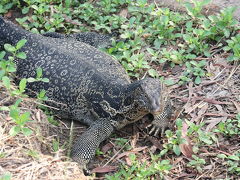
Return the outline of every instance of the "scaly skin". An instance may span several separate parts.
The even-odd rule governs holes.
[[[96,48],[103,48],[107,47],[111,45],[111,36],[106,35],[102,34],[94,33],[96,32],[85,32],[77,33],[66,35],[54,32],[48,32],[41,35],[54,38],[62,38],[60,39],[66,38],[82,42],[90,45]]]
[[[164,128],[168,125],[168,118],[171,114],[171,110],[166,90],[164,90],[160,81],[156,79],[148,78],[131,83],[128,75],[121,65],[114,59],[110,56],[87,44],[70,38],[54,37],[43,36],[29,32],[11,23],[4,20],[0,16],[0,45],[7,43],[15,45],[20,39],[26,39],[28,43],[20,50],[26,52],[27,56],[25,60],[17,60],[17,70],[16,74],[19,79],[23,78],[36,77],[36,70],[39,66],[43,71],[43,76],[49,79],[50,83],[38,82],[29,83],[27,87],[30,90],[29,95],[35,95],[30,92],[38,92],[42,89],[46,90],[46,94],[49,99],[46,103],[51,106],[60,109],[53,112],[65,118],[76,120],[91,126],[86,132],[82,134],[73,146],[71,155],[73,159],[82,165],[85,166],[94,155],[96,150],[100,143],[108,137],[115,129],[119,129],[130,123],[133,123],[149,113],[154,115],[155,119],[152,125],[158,134],[159,129]]]

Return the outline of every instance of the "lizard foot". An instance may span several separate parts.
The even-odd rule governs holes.
[[[149,131],[149,135],[153,135],[153,136],[157,137],[160,132],[160,134],[161,138],[163,136],[165,131],[168,126],[169,128],[169,120],[171,116],[172,110],[172,108],[171,101],[168,101],[166,105],[166,107],[165,107],[163,112],[157,115],[154,115],[154,119],[151,124],[147,126],[147,129],[151,130]]]
[[[146,127],[149,131],[148,135],[149,134],[150,135],[154,135],[152,136],[158,137],[158,136],[160,132],[160,137],[163,137],[165,131],[168,126],[168,124],[167,124],[164,126],[159,126],[159,125],[154,123],[154,120],[151,124]]]

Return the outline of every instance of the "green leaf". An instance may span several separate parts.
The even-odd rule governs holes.
[[[194,10],[191,3],[187,2],[185,2],[184,5],[187,11],[190,16],[194,16]]]
[[[46,91],[44,90],[42,90],[38,93],[37,98],[39,99],[46,100],[48,98],[44,95],[46,95]]]
[[[20,131],[21,130],[20,126],[14,126],[10,129],[9,133],[12,137],[13,136],[17,135]]]
[[[195,79],[195,83],[198,84],[200,84],[201,83],[201,79],[198,75]]]
[[[230,34],[230,31],[228,29],[224,29],[224,34],[226,38],[229,38]]]
[[[36,10],[38,10],[38,6],[36,5],[32,5],[31,7]]]
[[[70,8],[71,4],[71,0],[65,0],[65,6],[66,8]]]
[[[192,29],[193,22],[191,21],[187,21],[186,26],[188,30]]]
[[[42,78],[42,80],[40,81],[47,83],[49,82],[49,79],[47,78]]]
[[[22,99],[17,99],[14,105],[14,107],[18,107],[19,105],[22,101]]]
[[[169,86],[175,84],[175,82],[171,79],[166,79],[168,80],[164,80],[164,83]]]
[[[24,7],[22,10],[22,14],[27,14],[29,11],[29,7]]]
[[[42,76],[42,71],[43,73],[42,68],[38,67],[36,71],[37,73],[37,77],[35,78],[41,78]]]
[[[210,51],[204,51],[204,55],[207,57],[210,57],[212,55],[208,52]]]
[[[26,112],[22,114],[21,114],[19,118],[21,120],[17,122],[17,124],[22,125],[23,125],[28,121],[30,120],[30,112]]]
[[[210,145],[214,142],[211,140],[209,139],[211,138],[204,136],[206,137],[201,137],[200,135],[199,139],[205,143],[209,145]]]
[[[177,128],[178,127],[182,127],[182,121],[179,117],[176,121]]]
[[[154,69],[150,69],[149,68],[148,73],[151,77],[157,77],[158,76],[158,72]]]
[[[25,127],[21,129],[23,134],[26,136],[28,136],[32,134],[34,132],[32,130],[26,127]]]
[[[10,111],[9,107],[5,106],[1,106],[3,107],[0,107],[0,111]]]
[[[1,60],[5,57],[6,53],[5,51],[1,51],[0,54],[0,60]]]
[[[161,149],[160,156],[161,156],[165,155],[168,151],[168,149],[163,149],[162,151]]]
[[[187,54],[186,57],[186,59],[191,59],[189,60],[194,59],[197,57],[195,54],[194,54]]]
[[[17,50],[18,50],[24,46],[26,44],[27,40],[25,39],[23,39],[19,41],[16,46]]]
[[[223,159],[227,157],[225,154],[218,154],[217,157]]]
[[[9,44],[4,44],[4,46],[5,50],[12,53],[16,51],[16,48],[13,46]]]
[[[176,155],[179,156],[181,153],[179,146],[174,144],[173,146],[173,150]]]
[[[16,54],[16,57],[22,59],[26,59],[27,57],[25,52],[20,52]]]
[[[232,48],[228,46],[226,46],[222,49],[225,51],[230,51]]]
[[[2,78],[5,74],[5,70],[0,70],[0,80],[2,80]]]
[[[59,141],[58,141],[54,139],[53,140],[52,144],[53,148],[53,151],[56,152],[59,150]]]
[[[240,160],[238,156],[234,155],[230,155],[229,157],[228,155],[228,159],[235,160],[235,161],[239,161]]]
[[[201,4],[202,5],[207,5],[212,1],[210,0],[203,0]]]
[[[2,76],[2,80],[4,85],[7,89],[10,89],[10,85],[11,85],[9,77],[5,76],[3,78]]]
[[[27,82],[31,82],[29,83],[34,82],[37,80],[35,78],[31,78],[31,77],[27,79]]]
[[[0,176],[0,180],[11,180],[11,177],[12,177],[11,173],[9,172],[4,173],[2,176]],[[0,12],[2,11],[0,10]],[[1,6],[0,6],[1,7]],[[1,9],[1,8],[0,9]]]
[[[153,49],[149,48],[147,48],[147,51],[152,55],[156,54],[155,53]]]
[[[25,78],[21,79],[21,80],[19,84],[19,89],[22,94],[25,90],[27,82],[27,80],[28,79]]]
[[[9,66],[7,69],[8,72],[16,72],[16,67],[14,66]]]
[[[14,108],[11,108],[10,111],[10,117],[11,117],[16,121],[18,118],[19,120],[19,110]]]

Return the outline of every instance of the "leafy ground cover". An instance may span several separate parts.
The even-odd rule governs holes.
[[[36,33],[52,32],[69,33],[91,31],[113,35],[112,47],[102,50],[114,56],[125,68],[133,80],[148,76],[159,78],[168,85],[175,110],[171,120],[173,127],[166,131],[164,137],[158,138],[148,136],[145,129],[148,123],[147,117],[135,124],[126,127],[109,138],[96,153],[96,157],[90,164],[90,168],[96,175],[95,179],[192,179],[237,179],[240,174],[240,74],[239,60],[240,56],[240,25],[233,17],[234,8],[227,8],[216,14],[205,16],[202,12],[203,6],[208,4],[210,0],[198,1],[183,4],[188,13],[175,12],[167,8],[161,8],[155,3],[150,3],[146,0],[133,1],[127,0],[80,1],[67,0],[62,3],[58,1],[40,0],[28,1],[30,0],[16,1],[5,0],[0,2],[0,13],[26,29]],[[72,140],[69,137],[71,125],[63,120],[57,122],[48,111],[46,116],[36,107],[45,97],[42,91],[38,96],[37,103],[30,103],[24,93],[27,81],[47,81],[41,74],[41,69],[36,70],[38,76],[31,79],[23,79],[16,88],[12,83],[12,74],[15,70],[13,59],[17,58],[24,59],[25,55],[20,49],[24,42],[19,42],[17,46],[5,45],[4,49],[13,55],[11,60],[4,61],[4,52],[0,56],[1,62],[0,66],[1,110],[1,128],[3,147],[0,152],[0,164],[4,174],[0,171],[3,179],[23,179],[29,177],[37,179],[41,177],[61,179],[54,173],[58,171],[70,178],[77,178],[79,174],[76,164],[66,161],[66,157],[59,154],[63,148],[66,155]],[[31,123],[42,123],[47,124],[47,119],[51,130],[47,129],[36,130],[38,125],[32,126]],[[36,148],[36,144],[50,144],[50,146]],[[77,125],[73,131],[82,131],[82,126]],[[43,166],[48,167],[48,174],[43,170]],[[38,131],[45,132],[39,137]],[[58,138],[52,139],[50,138],[57,134]],[[33,170],[28,174],[27,167]],[[36,138],[40,143],[34,143]],[[11,159],[18,159],[17,163]],[[38,148],[40,153],[35,152]],[[30,143],[24,146],[26,142]],[[21,154],[21,158],[17,157]]]

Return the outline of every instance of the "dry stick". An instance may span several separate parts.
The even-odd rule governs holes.
[[[202,83],[202,84],[196,87],[193,87],[193,91],[194,90],[198,88],[200,88],[207,85],[213,84],[221,81],[219,80],[213,80],[210,82]],[[183,93],[188,91],[188,89],[186,89],[181,91],[178,93]],[[214,77],[214,79],[215,79],[215,78]]]
[[[240,65],[238,65],[235,69],[234,67],[230,74],[228,78],[227,78],[222,86],[225,86],[226,84],[233,75],[237,70],[238,69]],[[211,95],[215,94],[220,88],[219,86],[216,90],[211,93]]]
[[[159,7],[155,0],[154,1],[154,3],[157,8],[158,10],[159,8]]]
[[[103,165],[103,167],[104,167],[110,163],[123,149],[130,141],[129,139],[120,150],[111,158],[108,162]]]
[[[0,105],[2,106],[5,102],[9,102],[10,101],[12,97],[10,96],[8,96],[4,98],[0,101]]]
[[[198,180],[205,176],[209,171],[210,173],[210,170],[207,170],[207,171],[200,175],[196,180]]]
[[[68,147],[67,156],[70,157],[72,144],[73,142],[73,129],[74,123],[72,120],[70,129],[69,142]]]

